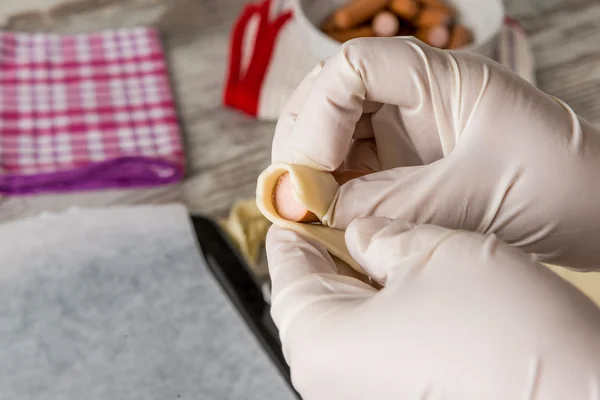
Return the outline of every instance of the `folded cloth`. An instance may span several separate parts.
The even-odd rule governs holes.
[[[0,194],[19,195],[43,192],[59,192],[86,189],[151,186],[175,182],[182,178],[184,159],[176,112],[169,84],[166,62],[158,32],[147,27],[76,35],[0,32]]]
[[[247,4],[234,26],[231,36],[228,74],[223,97],[224,105],[237,109],[253,117],[263,120],[277,120],[287,100],[304,77],[320,60],[311,53],[309,44],[302,30],[294,20],[292,8],[290,0],[261,0],[259,4]],[[534,84],[533,57],[525,31],[516,21],[507,18],[498,36],[494,59]]]

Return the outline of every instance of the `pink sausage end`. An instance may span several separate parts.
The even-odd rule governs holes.
[[[384,37],[390,37],[394,36],[398,33],[399,29],[399,23],[398,19],[395,15],[388,11],[382,11],[377,14],[374,18],[372,22],[372,26],[373,30],[377,36]]]
[[[317,222],[318,220],[315,214],[296,201],[293,196],[293,187],[289,172],[286,172],[279,177],[273,192],[273,204],[278,214],[284,219],[297,222]]]
[[[450,34],[448,29],[446,26],[440,25],[430,29],[428,37],[430,45],[435,47],[442,48],[446,47],[448,43],[450,38]]]
[[[273,204],[279,216],[287,220],[297,222],[319,222],[318,217],[301,204],[296,201],[293,196],[293,185],[290,177],[289,172],[285,172],[279,177],[274,189],[272,198]],[[343,171],[336,171],[331,174],[340,186],[351,180],[365,175],[370,173],[366,171],[348,170]]]

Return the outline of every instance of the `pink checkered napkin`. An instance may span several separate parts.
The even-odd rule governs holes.
[[[184,158],[175,108],[169,84],[167,66],[158,33],[153,29],[138,28],[70,36],[0,32],[0,192],[7,195],[118,187],[152,186],[173,182],[182,178]]]

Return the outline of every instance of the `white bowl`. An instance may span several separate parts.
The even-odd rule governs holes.
[[[492,58],[495,46],[495,40],[502,26],[504,18],[504,8],[502,0],[452,0],[448,2],[453,5],[458,13],[460,22],[470,28],[475,40],[469,45],[461,49],[478,53]],[[316,57],[323,59],[336,53],[341,43],[333,39],[321,31],[319,27],[324,21],[329,16],[342,5],[350,0],[292,0],[292,5],[296,22],[308,39],[311,50]]]

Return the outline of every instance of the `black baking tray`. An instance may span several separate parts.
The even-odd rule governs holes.
[[[277,330],[270,316],[270,308],[264,297],[262,287],[263,283],[257,279],[228,238],[225,232],[212,220],[206,217],[196,215],[191,217],[192,222],[202,254],[209,269],[222,287],[269,357],[296,395],[300,398],[291,383],[289,368],[283,356]]]

